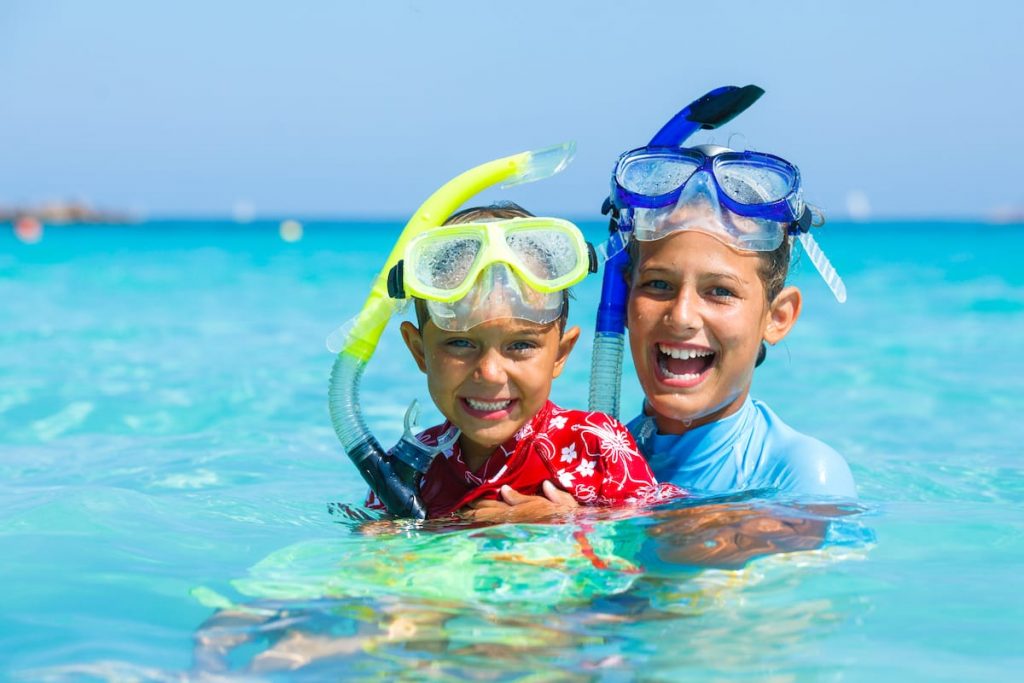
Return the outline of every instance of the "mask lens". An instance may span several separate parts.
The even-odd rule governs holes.
[[[747,158],[734,159],[726,158],[716,158],[714,162],[714,172],[720,188],[730,199],[741,204],[754,205],[777,202],[787,197],[794,190],[796,179],[794,169],[769,158]]]
[[[665,153],[645,153],[629,157],[621,161],[616,172],[616,180],[623,189],[642,196],[655,197],[667,194],[682,186],[702,164],[698,160]]]
[[[578,266],[580,255],[576,242],[566,233],[554,230],[523,230],[506,234],[506,244],[516,256],[520,266],[540,281],[551,281],[563,278],[571,274]]]
[[[412,259],[417,280],[437,290],[448,291],[458,288],[467,278],[482,247],[481,239],[470,236],[464,236],[424,241],[416,250]]]
[[[549,293],[537,292],[518,279],[505,264],[496,264],[483,270],[468,294],[463,298],[453,302],[426,301],[433,321],[442,329],[450,331],[465,331],[487,321],[507,318],[520,319],[541,324],[553,322],[560,314],[565,293],[561,291]]]

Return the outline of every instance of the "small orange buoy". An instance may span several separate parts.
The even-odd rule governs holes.
[[[22,242],[26,244],[34,244],[41,241],[43,234],[43,225],[38,219],[32,216],[24,216],[17,218],[14,224],[14,232],[16,237]]]

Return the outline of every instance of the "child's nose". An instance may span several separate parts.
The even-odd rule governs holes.
[[[480,358],[477,368],[477,377],[484,382],[499,384],[505,383],[507,379],[507,375],[504,365],[504,360],[499,352],[495,350],[487,350]]]
[[[681,332],[696,330],[701,327],[701,319],[696,301],[695,294],[688,290],[681,290],[676,297],[665,316],[665,321],[674,331]]]

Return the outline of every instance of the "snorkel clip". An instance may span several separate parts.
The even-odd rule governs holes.
[[[388,295],[394,299],[403,299],[407,296],[404,287],[404,259],[400,259],[388,272],[387,281],[387,285]]]
[[[414,399],[405,413],[403,435],[392,451],[391,455],[415,470],[421,475],[425,473],[436,456],[441,453],[448,450],[457,440],[461,433],[457,427],[451,426],[438,440],[435,446],[428,445],[416,438],[415,433],[416,425],[420,412],[418,401]]]
[[[786,232],[790,235],[799,235],[804,233],[808,233],[812,224],[813,220],[812,212],[809,207],[805,206],[804,210],[798,219],[790,225]]]

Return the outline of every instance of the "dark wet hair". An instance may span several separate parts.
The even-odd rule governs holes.
[[[764,287],[766,299],[770,304],[784,288],[790,265],[792,249],[792,237],[786,236],[779,247],[769,252],[759,252],[758,273]]]
[[[444,225],[453,225],[487,221],[534,217],[534,215],[514,202],[505,201],[482,207],[472,207],[456,212],[445,221]],[[426,302],[422,299],[413,297],[414,305],[418,328],[422,331],[423,327],[430,317]],[[569,290],[564,290],[562,308],[557,321],[560,336],[564,333],[567,323],[569,308]]]
[[[787,234],[780,246],[776,250],[769,252],[759,252],[760,260],[758,272],[764,286],[767,301],[772,302],[784,288],[786,279],[791,265],[792,249],[794,237]],[[807,205],[812,214],[811,227],[817,228],[825,225],[825,217],[819,208]]]

